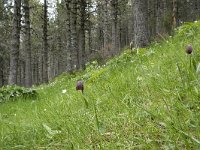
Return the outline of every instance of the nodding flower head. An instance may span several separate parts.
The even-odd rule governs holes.
[[[186,48],[186,52],[187,54],[191,54],[193,50],[193,47],[190,45],[189,44]]]
[[[78,80],[76,86],[76,90],[81,90],[83,94],[84,88],[83,81],[82,80]]]

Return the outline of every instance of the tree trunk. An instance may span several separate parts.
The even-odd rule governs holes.
[[[177,0],[173,0],[172,3],[173,1],[173,5],[172,18],[172,30],[174,30],[176,28],[177,24],[177,9],[178,11],[177,6]]]
[[[148,12],[147,7],[148,9],[147,5],[147,1],[145,0],[134,0],[133,8],[134,10],[134,38],[135,46],[138,47],[146,47],[149,43],[148,25],[148,19],[147,14],[148,16],[147,10]]]
[[[34,62],[32,65],[32,84],[37,84],[37,59],[33,58],[33,62]]]
[[[3,58],[0,57],[0,87],[3,86]]]
[[[25,23],[25,36],[24,41],[25,45],[24,49],[25,48],[26,57],[25,58],[25,86],[27,87],[31,87],[32,83],[32,73],[31,56],[31,42],[30,25],[30,17],[29,4],[29,0],[24,0],[24,9],[25,17],[24,15]]]
[[[196,0],[196,1],[195,5],[196,3],[195,7],[198,20],[199,18],[200,20],[200,1],[198,0]]]
[[[4,0],[0,0],[0,21],[4,20],[3,19],[4,9]]]
[[[84,69],[85,69],[86,58],[85,55],[85,27],[86,17],[85,19],[86,13],[86,7],[87,5],[85,0],[81,0],[80,3],[80,18],[81,16],[80,20],[81,18],[80,23],[80,34],[79,32],[80,36],[80,40],[78,41],[80,41],[80,45],[81,49],[78,50],[81,51],[82,56],[81,57],[81,61],[82,59],[81,64],[81,68]]]
[[[8,84],[9,72],[9,67],[8,67],[10,63],[9,58],[9,56],[4,58],[2,69],[3,67],[3,85],[7,85]]]
[[[67,72],[71,72],[72,70],[72,52],[71,45],[72,47],[71,42],[71,26],[70,21],[71,23],[70,19],[71,13],[70,14],[71,9],[70,8],[71,0],[65,0],[66,12],[66,32],[67,30],[66,34],[67,42],[66,40],[67,46],[66,44],[67,58],[67,69],[66,67]]]
[[[99,50],[103,49],[104,45],[104,38],[103,27],[103,23],[102,25],[103,21],[103,16],[104,18],[103,14],[103,10],[101,1],[97,1],[97,26],[96,33],[97,31],[96,35],[97,33],[96,37],[97,35],[96,47],[94,47],[98,50]]]
[[[109,45],[109,30],[108,25],[109,27],[108,16],[109,18],[108,9],[108,0],[104,0],[104,48],[107,47],[108,43]]]
[[[43,44],[44,48],[43,46],[44,50],[44,71],[43,69],[44,73],[43,78],[43,82],[47,83],[48,81],[48,73],[49,61],[48,56],[49,56],[48,52],[49,54],[48,41],[48,36],[47,38],[48,34],[48,23],[47,8],[47,0],[44,0],[44,18],[43,22],[44,20],[43,25]]]
[[[111,16],[112,20],[112,46],[114,53],[114,55],[118,53],[119,49],[118,33],[118,0],[111,0],[111,8],[112,6],[111,11],[111,12],[112,18]]]
[[[44,73],[43,68],[43,52],[39,52],[38,56],[39,54],[38,58],[39,56],[38,61],[38,83],[43,83],[43,73],[44,75],[43,71]]]
[[[160,35],[164,34],[164,14],[165,16],[164,9],[164,5],[165,5],[163,0],[162,1],[160,0],[156,0],[156,34]]]
[[[89,53],[87,57],[87,61],[89,61],[90,60],[89,55],[90,57],[93,52],[92,47],[92,41],[93,43],[92,38],[92,28],[91,30],[92,27],[91,22],[89,19],[89,23],[88,27],[89,25],[88,32],[88,46],[89,52],[87,53]]]
[[[21,9],[21,0],[15,0],[14,3],[14,10],[13,23],[11,44],[10,55],[10,63],[9,78],[8,83],[9,85],[13,85],[17,84],[17,75],[18,65],[19,55],[20,39],[21,20],[21,13],[20,15]]]
[[[72,51],[71,55],[72,53],[71,59],[72,57],[72,70],[76,70],[79,69],[80,66],[79,61],[78,45],[77,30],[77,0],[73,0],[72,3],[71,17],[70,20],[71,18],[71,47]]]
[[[20,73],[20,79],[19,84],[20,86],[24,86],[25,84],[25,73],[26,65],[24,61],[21,61],[20,70],[19,75]]]
[[[51,49],[50,47],[49,51],[48,55],[49,53],[48,59],[49,63],[48,66],[49,64],[48,69],[48,79],[51,80],[52,80],[54,76],[53,73],[54,68],[53,65],[53,55],[54,55],[52,51],[52,47]]]

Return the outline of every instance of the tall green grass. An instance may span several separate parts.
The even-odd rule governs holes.
[[[86,71],[72,75],[64,74],[52,81],[47,85],[43,85],[36,87],[38,94],[37,99],[27,99],[23,98],[16,101],[4,103],[0,105],[0,148],[4,150],[17,149],[53,149],[138,149],[200,149],[200,74],[197,69],[200,62],[200,22],[189,23],[177,29],[177,33],[174,37],[170,37],[159,43],[154,43],[146,49],[139,49],[137,54],[128,50],[121,55],[110,60],[103,67],[94,62],[87,67]],[[85,87],[84,94],[75,90],[75,84],[78,79],[83,79]],[[185,47],[189,44],[193,45],[194,51],[192,55],[185,54]],[[66,89],[66,93],[62,92]]]

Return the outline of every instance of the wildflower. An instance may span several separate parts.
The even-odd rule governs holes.
[[[83,94],[84,88],[83,81],[79,80],[77,81],[76,90],[81,90]]]
[[[64,94],[68,91],[65,89],[63,89],[62,92]]]
[[[138,81],[142,81],[143,80],[141,76],[140,78],[139,76],[135,79]]]
[[[190,45],[189,44],[186,48],[186,52],[187,54],[191,54],[193,50],[193,47]]]
[[[195,23],[199,22],[197,21],[197,20],[193,22]]]
[[[43,110],[46,111],[46,109]]]

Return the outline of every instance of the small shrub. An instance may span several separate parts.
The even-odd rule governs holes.
[[[14,100],[19,97],[28,98],[35,98],[37,95],[37,93],[35,89],[27,88],[16,86],[5,86],[1,88],[0,89],[0,103],[2,103],[10,100]]]
[[[181,39],[183,38],[183,39],[187,38],[185,39],[191,39],[192,41],[195,36],[199,31],[199,24],[200,22],[195,23],[195,24],[191,22],[186,22],[184,25],[179,27],[177,31],[176,29],[177,35],[177,37]]]

